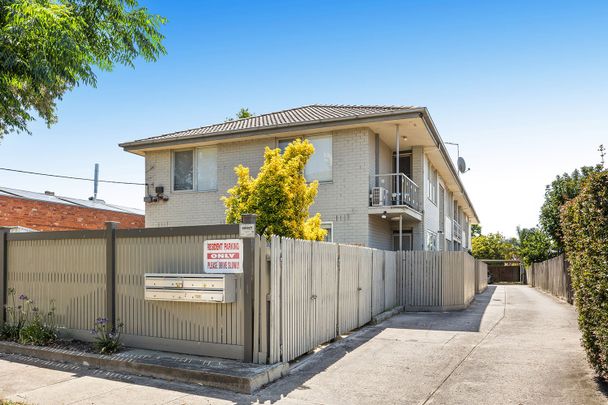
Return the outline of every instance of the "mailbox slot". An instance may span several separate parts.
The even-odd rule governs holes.
[[[201,280],[195,279],[188,279],[184,280],[184,288],[211,289],[224,289],[224,281],[222,278],[216,279],[218,278],[210,278]]]
[[[158,289],[146,289],[145,294],[145,300],[152,300],[175,301],[185,301],[185,294],[180,291],[174,291]]]
[[[236,298],[236,274],[167,274],[149,273],[145,275],[144,287],[145,289],[144,294],[145,300],[158,301],[171,301],[211,303],[228,303],[235,302]]]
[[[187,301],[202,302],[224,302],[224,295],[222,292],[202,291],[187,291],[185,294]]]
[[[169,288],[183,288],[183,279],[173,278],[169,278],[149,277],[151,278],[146,278],[145,283],[145,287]]]

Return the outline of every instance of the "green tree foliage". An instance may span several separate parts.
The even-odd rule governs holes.
[[[554,240],[556,249],[559,253],[563,252],[563,233],[560,220],[560,211],[562,206],[567,202],[577,196],[580,191],[582,183],[591,173],[596,173],[602,170],[601,164],[596,166],[586,166],[576,170],[570,174],[566,173],[562,175],[558,175],[552,183],[546,187],[545,196],[545,200],[541,208],[540,221],[541,228]]]
[[[309,218],[309,210],[317,194],[318,182],[314,181],[308,184],[303,174],[305,165],[314,152],[314,147],[310,142],[297,139],[288,145],[283,153],[278,149],[265,148],[264,162],[256,178],[251,177],[249,168],[240,165],[234,169],[237,176],[237,184],[228,191],[229,196],[222,199],[226,207],[226,223],[239,223],[243,213],[257,213],[257,228],[259,233],[267,237],[275,235],[301,239],[316,240],[323,240],[327,231],[321,228],[321,218],[319,213]]]
[[[96,86],[95,69],[110,72],[117,63],[132,67],[137,56],[147,61],[155,61],[160,55],[165,53],[159,28],[166,22],[164,18],[150,13],[135,0],[0,0],[0,137],[11,132],[20,131],[29,132],[27,124],[34,119],[34,113],[40,116],[49,126],[57,121],[56,103],[68,91],[81,84]]]
[[[486,235],[480,235],[472,238],[472,254],[475,258],[482,259],[505,260],[512,260],[517,258],[517,247],[515,241],[506,239],[501,233],[491,233]]]
[[[553,240],[542,230],[536,227],[532,228],[523,228],[517,227],[518,240],[518,253],[520,258],[526,266],[528,266],[536,262],[541,262],[555,256],[556,252]]]
[[[226,122],[234,121],[236,119],[241,119],[253,117],[256,114],[251,113],[248,108],[242,108],[236,113],[235,118],[229,117],[225,119],[225,123]]]
[[[579,315],[579,327],[583,336],[582,341],[590,363],[600,375],[608,376],[608,171],[590,173],[584,182],[579,195],[565,205],[561,214],[561,226],[566,255],[569,262],[576,304]]]
[[[241,108],[237,113],[236,115],[237,119],[241,119],[248,118],[252,117],[253,115],[249,110],[248,108]]]
[[[477,224],[472,224],[471,227],[471,238],[479,236],[482,234],[482,229],[481,225]]]

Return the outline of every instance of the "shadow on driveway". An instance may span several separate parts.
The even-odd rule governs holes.
[[[457,311],[435,312],[408,312],[406,316],[398,316],[390,319],[383,323],[385,327],[406,329],[448,331],[461,332],[479,332],[482,320],[488,306],[493,301],[499,301],[503,304],[504,297],[494,297],[494,293],[497,287],[494,285],[489,285],[487,289],[482,293],[476,295],[470,306],[466,309]]]
[[[314,353],[306,355],[292,362],[290,374],[251,395],[240,394],[218,389],[125,374],[87,368],[83,366],[44,361],[24,356],[0,354],[0,358],[7,360],[71,373],[75,377],[88,376],[175,391],[191,395],[196,395],[228,401],[239,404],[247,404],[257,401],[266,401],[275,402],[285,397],[295,390],[307,390],[306,382],[318,374],[322,373],[346,356],[368,342],[388,328],[469,332],[478,332],[486,309],[493,299],[502,300],[502,297],[492,298],[497,286],[489,286],[485,292],[477,295],[471,305],[465,310],[437,313],[426,312],[414,313],[402,313],[378,325],[366,326],[351,333],[343,339],[331,343]]]

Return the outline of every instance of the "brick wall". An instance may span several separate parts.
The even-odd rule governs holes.
[[[393,231],[392,227],[397,226],[397,231],[399,226],[391,224],[397,221],[386,220],[377,215],[368,215],[369,225],[369,246],[375,248],[386,250],[393,250]]]
[[[92,230],[105,228],[105,221],[119,222],[119,228],[144,228],[144,216],[140,215],[122,213],[106,210],[88,208],[56,203],[52,203],[5,196],[0,196],[0,226],[19,226],[41,231],[80,230],[78,229]]]
[[[225,223],[225,208],[220,199],[235,182],[234,166],[241,164],[250,168],[252,176],[256,176],[263,162],[264,147],[276,147],[277,138],[265,138],[254,140],[218,144],[218,190],[205,192],[190,191],[172,192],[171,176],[171,150],[163,150],[146,153],[146,182],[153,186],[163,186],[169,201],[146,204],[146,227],[180,226]],[[312,213],[320,212],[323,222],[333,222],[334,242],[368,245],[368,204],[370,164],[370,142],[373,142],[373,135],[368,128],[356,128],[347,130],[329,132],[332,136],[333,162],[332,182],[320,183],[316,200],[310,211]]]
[[[311,213],[320,212],[323,221],[333,222],[334,234],[334,242],[346,243],[369,246],[369,226],[368,217],[370,164],[373,172],[373,160],[370,160],[370,150],[374,144],[374,134],[367,128],[357,128],[332,132],[333,171],[331,183],[320,183],[315,203],[311,208]]]
[[[396,223],[369,216],[369,176],[375,172],[376,156],[376,135],[368,128],[362,127],[309,135],[332,134],[333,168],[332,181],[319,184],[318,195],[309,213],[320,213],[324,222],[332,222],[334,242],[357,244],[386,249],[392,249],[392,232],[398,228]],[[156,227],[216,224],[225,222],[225,208],[220,199],[235,182],[234,167],[241,163],[250,168],[252,176],[256,176],[263,162],[263,154],[266,146],[273,148],[277,146],[277,138],[270,137],[245,141],[218,144],[218,190],[204,192],[190,191],[172,192],[171,150],[146,152],[146,181],[152,189],[156,186],[163,186],[169,201],[146,204],[146,227]],[[439,208],[428,199],[427,158],[423,146],[413,146],[412,151],[412,179],[420,186],[419,201],[423,211],[423,221],[404,222],[403,229],[412,232],[413,250],[425,250],[425,229],[439,231]],[[391,173],[393,169],[392,149],[385,142],[380,142],[378,154],[378,169],[380,173]],[[446,205],[446,214],[451,217],[450,207]]]
[[[252,176],[256,176],[263,162],[263,155],[266,146],[275,148],[276,142],[274,138],[266,139],[218,144],[217,183],[218,187],[217,191],[172,191],[172,150],[163,150],[146,153],[146,180],[153,192],[155,186],[163,186],[165,195],[170,198],[167,202],[146,203],[146,227],[185,226],[192,225],[225,224],[225,207],[219,197],[227,195],[227,190],[236,184],[236,176],[233,168],[239,164],[249,167]]]
[[[429,172],[428,161],[429,163],[429,156],[424,154],[423,174],[424,194],[424,203],[423,207],[424,212],[423,219],[424,223],[423,227],[424,231],[423,238],[425,249],[427,249],[426,242],[426,232],[429,231],[435,233],[439,237],[438,230],[439,232],[439,210],[438,197],[439,191],[438,184],[435,186],[436,190],[437,198],[435,202],[431,201],[430,196],[430,188],[428,180]],[[436,169],[431,163],[431,170],[437,171]],[[440,177],[439,174],[437,174],[438,181]]]
[[[423,221],[417,222],[412,229],[413,250],[425,250],[424,219],[426,212],[424,211],[425,203],[428,200],[428,185],[425,178],[426,172],[426,163],[423,146],[414,146],[412,149],[412,180],[419,186],[418,201],[423,213]]]

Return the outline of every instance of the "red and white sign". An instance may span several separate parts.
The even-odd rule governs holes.
[[[240,239],[227,239],[225,240],[208,240],[204,242],[204,271],[207,273],[243,273],[243,241]]]

